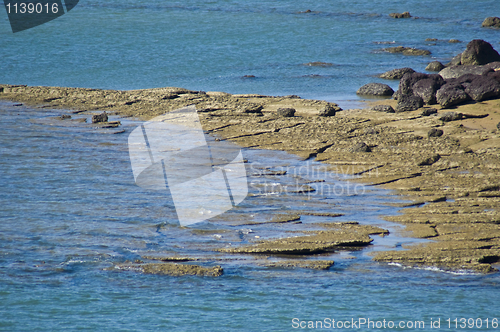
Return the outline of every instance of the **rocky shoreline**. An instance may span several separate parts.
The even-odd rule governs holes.
[[[192,91],[180,88],[165,88],[125,91],[73,88],[0,85],[0,99],[20,102],[35,107],[55,109],[59,108],[70,109],[80,115],[85,114],[100,127],[118,127],[120,122],[107,123],[107,116],[136,117],[145,120],[188,105],[196,105],[203,128],[223,139],[231,140],[244,147],[287,151],[306,159],[312,158],[330,165],[332,171],[356,176],[357,181],[396,190],[402,197],[410,199],[414,202],[403,206],[402,215],[386,217],[391,221],[406,225],[405,235],[417,238],[432,239],[428,244],[408,247],[403,251],[376,252],[373,258],[378,261],[393,262],[411,266],[430,266],[453,270],[470,270],[485,273],[497,270],[491,265],[500,262],[500,127],[500,99],[491,96],[462,104],[442,105],[428,102],[432,107],[419,103],[418,107],[401,109],[400,103],[404,96],[419,96],[411,78],[421,75],[405,68],[395,100],[384,99],[369,104],[370,108],[355,110],[342,110],[336,104],[317,100],[307,100],[294,96],[275,97],[251,94],[240,95],[217,92]],[[313,254],[338,247],[370,245],[370,234],[384,234],[384,230],[336,223],[336,229],[316,232],[312,235],[278,240],[256,241],[256,245],[219,249],[226,253],[279,254]],[[151,265],[140,265],[148,273],[172,274],[173,263],[169,263],[168,269]],[[222,269],[215,272],[194,268],[179,274],[222,275]],[[292,260],[282,266],[305,266],[299,261]],[[496,79],[494,68],[485,73]],[[65,114],[60,121],[74,121]],[[329,261],[319,267],[326,268],[334,263]]]

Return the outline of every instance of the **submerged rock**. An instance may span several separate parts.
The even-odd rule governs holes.
[[[407,10],[406,12],[400,13],[390,13],[389,16],[393,18],[399,19],[400,18],[410,18],[412,17],[410,13]]]
[[[267,267],[280,268],[305,268],[319,270],[327,270],[334,265],[334,261],[330,260],[293,260],[287,259],[289,260],[283,260],[274,262],[270,262],[262,264],[260,264]]]
[[[365,226],[354,223],[333,223],[333,225],[325,224],[325,227],[331,228],[335,228],[334,230],[320,231],[316,231],[314,235],[290,237],[274,240],[262,241],[254,245],[232,248],[228,248],[218,249],[222,252],[235,253],[276,254],[305,255],[317,254],[347,247],[353,247],[368,246],[373,240],[368,236],[375,234],[388,234],[388,231],[370,226]]]
[[[105,111],[103,113],[95,115],[92,116],[92,123],[96,123],[107,122],[108,120],[108,116]]]
[[[378,76],[381,78],[385,79],[389,79],[393,80],[400,79],[407,73],[413,73],[416,71],[411,68],[407,67],[404,68],[394,69],[386,72]]]
[[[133,263],[128,262],[122,264],[118,264],[117,267],[120,270],[130,270],[140,272],[147,274],[165,275],[178,277],[181,276],[197,276],[218,277],[223,274],[222,266],[206,267],[198,265],[169,262],[155,263],[145,263],[140,260],[138,260]]]
[[[404,55],[410,55],[421,56],[430,55],[431,53],[429,50],[413,48],[409,47],[398,46],[394,47],[384,48],[383,50],[390,53],[400,53]]]
[[[500,17],[487,17],[482,23],[482,27],[487,27],[500,28]]]
[[[389,86],[385,84],[381,83],[368,83],[359,88],[356,93],[361,95],[382,96],[391,96],[394,94],[394,90]]]
[[[217,277],[223,275],[223,270],[220,266],[210,267],[205,267],[197,265],[182,264],[170,263],[150,263],[142,266],[144,273],[149,274],[155,274],[175,276],[184,276],[188,275],[199,276],[204,276]]]
[[[330,67],[334,65],[333,63],[324,62],[316,61],[314,62],[305,63],[302,65],[306,66],[321,67]]]

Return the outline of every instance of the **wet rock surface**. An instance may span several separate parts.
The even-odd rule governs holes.
[[[381,234],[387,234],[388,231],[375,227],[349,223],[336,223],[331,230],[311,232],[313,235],[296,236],[272,240],[262,241],[253,245],[220,249],[221,252],[234,253],[268,254],[279,255],[285,254],[292,255],[309,255],[329,252],[347,247],[361,247],[369,245],[374,240],[368,235]]]
[[[332,67],[334,64],[326,62],[315,61],[315,62],[304,63],[303,65],[305,66],[320,67]]]
[[[145,274],[151,274],[171,276],[177,277],[186,276],[215,277],[223,276],[223,270],[221,266],[207,267],[198,265],[167,262],[163,263],[144,263],[142,262],[117,264],[117,268],[121,270],[130,270],[144,273]]]
[[[107,116],[106,112],[102,112],[104,113],[93,115],[92,118],[92,123],[98,123],[107,122],[108,120],[108,114]]]
[[[204,130],[245,147],[287,151],[306,159],[313,157],[317,160],[333,166],[344,165],[343,173],[357,176],[357,181],[396,190],[398,194],[415,202],[416,206],[404,208],[401,215],[385,217],[389,220],[409,226],[410,233],[437,241],[419,246],[410,247],[405,251],[378,252],[375,259],[410,265],[421,265],[489,272],[499,255],[500,193],[500,141],[498,124],[500,120],[500,100],[494,99],[459,106],[455,113],[468,115],[445,123],[439,116],[447,111],[440,105],[434,105],[438,116],[422,116],[420,110],[398,113],[375,112],[369,109],[342,111],[337,105],[323,101],[305,100],[293,96],[279,97],[256,95],[234,95],[218,92],[203,93],[179,88],[166,88],[128,91],[1,85],[0,98],[51,109],[74,109],[88,116],[105,110],[111,116],[131,116],[147,120],[170,111],[189,105],[196,105]],[[289,235],[293,240],[277,239],[245,245],[241,247],[218,248],[224,250],[266,252],[316,252],[338,250],[346,246],[365,246],[371,242],[370,235],[357,227],[339,226],[318,232]],[[295,117],[283,118],[277,116],[277,108],[295,108]],[[351,148],[362,141],[372,149],[371,153],[352,152]],[[446,133],[440,137],[427,138],[428,129],[438,127]],[[240,111],[249,105],[261,106],[260,113],[248,113]],[[431,164],[419,166],[422,161],[437,154],[441,156]],[[384,100],[372,103],[396,107],[396,100]],[[163,271],[163,268],[150,266],[147,271]],[[335,116],[318,116],[327,110]],[[291,225],[292,221],[278,224]]]
[[[280,261],[272,262],[261,263],[260,265],[267,267],[276,268],[303,268],[319,270],[326,270],[334,265],[334,261],[328,260],[293,260],[287,259],[289,260],[284,260]]]

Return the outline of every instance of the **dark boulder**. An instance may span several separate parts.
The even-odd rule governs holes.
[[[497,69],[500,70],[500,61],[494,61],[496,62],[492,62],[485,65],[484,67],[488,69],[493,69],[493,70]]]
[[[500,83],[493,78],[486,75],[481,75],[472,80],[470,84],[466,87],[465,91],[473,100],[477,101],[481,101],[489,99],[494,99],[500,96]]]
[[[325,106],[324,110],[320,111],[317,116],[321,116],[325,117],[330,116],[334,116],[338,111],[342,111],[342,110],[337,104],[329,103],[329,104]]]
[[[361,142],[356,144],[350,148],[350,152],[371,152],[371,149],[366,143],[362,142]]]
[[[495,80],[500,83],[500,70],[498,71],[490,71],[485,74],[487,76],[490,78],[494,79]]]
[[[96,123],[107,122],[108,120],[108,116],[106,112],[104,111],[103,113],[95,115],[92,116],[92,123]]]
[[[441,106],[445,108],[464,103],[465,102],[471,100],[470,96],[464,91],[464,87],[461,84],[447,83],[438,90],[436,94],[437,101]]]
[[[412,17],[410,13],[407,10],[406,12],[400,13],[390,13],[389,16],[393,18],[399,19],[400,18],[410,18]]]
[[[412,86],[413,94],[419,96],[423,99],[424,103],[431,105],[437,103],[436,97],[436,93],[439,88],[445,83],[441,76],[437,75],[430,75],[429,77],[418,81]]]
[[[500,130],[500,121],[497,125],[498,130]]]
[[[416,110],[420,108],[424,105],[423,99],[419,96],[411,95],[403,95],[399,97],[398,102],[396,108],[396,112],[405,112],[412,111]]]
[[[293,117],[295,114],[296,110],[293,108],[278,108],[277,111],[277,115],[281,117]]]
[[[413,93],[413,85],[420,80],[424,79],[429,78],[429,75],[421,73],[415,72],[411,73],[407,73],[401,78],[398,89],[394,95],[394,99],[399,100],[400,96],[407,95],[412,95]]]
[[[429,116],[433,114],[437,114],[437,109],[433,108],[427,108],[422,111],[421,116]]]
[[[484,65],[496,61],[500,61],[500,54],[493,48],[491,44],[483,40],[475,39],[468,43],[466,50],[462,53],[461,60],[461,65]]]
[[[465,74],[455,79],[451,79],[446,81],[446,83],[459,83],[463,85],[469,83],[478,78],[482,76],[481,75],[469,74]]]
[[[428,135],[429,139],[431,137],[441,137],[443,134],[444,133],[443,130],[434,128],[433,128],[429,130]]]
[[[487,27],[500,28],[500,18],[498,17],[488,17],[483,21],[482,26],[483,27]]]
[[[452,58],[452,60],[446,65],[449,66],[457,66],[461,65],[461,61],[462,53],[459,54]]]
[[[437,61],[433,61],[429,63],[425,69],[425,70],[429,71],[438,72],[444,69],[445,67],[441,62]]]
[[[393,80],[400,79],[407,73],[413,73],[416,71],[411,68],[405,67],[406,68],[395,69],[388,71],[378,76],[381,78],[385,79],[389,79]]]
[[[64,114],[59,117],[61,120],[67,120],[72,118],[71,115]]]
[[[463,118],[463,114],[462,113],[452,112],[445,112],[439,115],[439,120],[443,121],[444,122],[449,122],[453,121],[460,120]]]
[[[391,113],[395,113],[395,111],[393,107],[389,105],[377,105],[373,107],[372,108],[373,111],[382,112]]]
[[[358,89],[359,90],[355,93],[362,95],[383,96],[391,96],[394,94],[394,90],[389,86],[385,84],[381,83],[369,83],[365,85],[364,85]]]

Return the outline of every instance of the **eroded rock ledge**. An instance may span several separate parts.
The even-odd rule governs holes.
[[[285,254],[290,255],[308,255],[317,254],[340,249],[347,247],[363,247],[368,245],[374,240],[368,235],[381,234],[388,234],[388,231],[377,227],[369,226],[363,226],[356,223],[335,223],[333,229],[325,231],[306,232],[314,235],[308,235],[282,238],[274,240],[260,241],[254,245],[226,248],[220,249],[221,252],[234,253],[268,254],[281,255]]]
[[[73,109],[81,115],[91,116],[104,110],[111,115],[131,116],[147,119],[184,106],[196,104],[204,129],[224,139],[230,139],[242,146],[287,151],[298,155],[305,159],[313,157],[327,164],[332,171],[358,176],[360,182],[397,190],[401,195],[412,200],[412,208],[403,210],[404,214],[389,218],[393,221],[408,225],[414,236],[432,237],[438,243],[409,248],[405,251],[381,253],[375,259],[413,265],[443,266],[453,269],[471,269],[484,272],[493,270],[491,264],[499,261],[500,197],[500,135],[497,125],[500,121],[500,100],[490,100],[460,106],[454,111],[466,116],[452,117],[451,121],[443,121],[445,112],[440,105],[403,113],[383,113],[367,109],[342,111],[337,105],[323,101],[304,100],[295,96],[275,97],[256,95],[234,95],[218,92],[200,92],[177,88],[167,88],[127,91],[0,85],[0,98],[53,109],[61,108]],[[318,245],[307,243],[312,239],[303,239],[302,245],[324,249],[344,242],[320,239]],[[279,242],[271,242],[267,249],[258,243],[249,250],[281,250]],[[293,108],[296,112],[290,117],[277,116],[277,108]],[[488,232],[489,239],[472,237],[477,232]],[[367,242],[370,238],[358,234],[352,240]],[[441,130],[442,135],[427,135],[433,128]],[[396,101],[377,102],[395,107]],[[321,236],[337,236],[328,229]],[[453,232],[442,230],[452,224]]]

